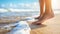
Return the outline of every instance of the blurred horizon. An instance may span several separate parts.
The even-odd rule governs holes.
[[[40,8],[39,4],[39,0],[0,0],[0,16],[7,15],[11,15],[13,12],[13,15],[19,15],[19,13],[20,11],[20,14],[25,15],[23,14],[27,15],[35,15],[39,14]],[[52,0],[51,4],[52,2],[52,7],[55,14],[56,14],[60,13],[60,6],[59,8],[60,4],[59,5],[60,1],[59,3],[60,0]],[[17,13],[16,14],[16,12],[17,12]],[[25,12],[25,13],[24,14],[24,12]],[[26,13],[27,13],[28,14],[26,14]]]
[[[6,10],[4,11],[9,10],[14,10],[12,9],[16,10],[14,9],[25,10],[36,10],[34,11],[38,10],[39,11],[40,10],[39,1],[40,0],[0,0],[0,10],[1,12],[3,8],[3,11]],[[52,6],[53,10],[60,10],[60,6],[59,8],[60,4],[59,5],[60,1],[59,3],[60,0],[52,0],[51,4],[52,2]]]

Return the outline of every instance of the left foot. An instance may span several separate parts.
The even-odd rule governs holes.
[[[34,19],[39,19],[41,17],[39,16]]]

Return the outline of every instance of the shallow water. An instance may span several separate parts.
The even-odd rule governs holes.
[[[22,12],[0,12],[0,17],[7,16],[27,16],[38,15],[39,13],[39,11],[30,11],[26,12],[25,10],[25,12],[21,11]]]

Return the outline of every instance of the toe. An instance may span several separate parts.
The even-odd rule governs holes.
[[[34,22],[31,24],[37,25],[41,25],[41,23],[37,21],[35,22]]]

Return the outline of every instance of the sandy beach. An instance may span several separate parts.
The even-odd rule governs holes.
[[[31,34],[60,34],[60,14],[55,14],[55,17],[53,18],[48,20],[41,25],[30,25],[30,26],[32,30],[31,29]],[[5,34],[11,30],[6,30],[2,29],[4,30],[0,30],[0,34]],[[6,23],[10,22],[8,23],[12,23],[9,21],[7,22]],[[19,18],[18,17],[18,19],[19,19]],[[2,22],[3,22],[3,21],[2,20]],[[13,20],[13,22],[14,22],[14,21]]]

